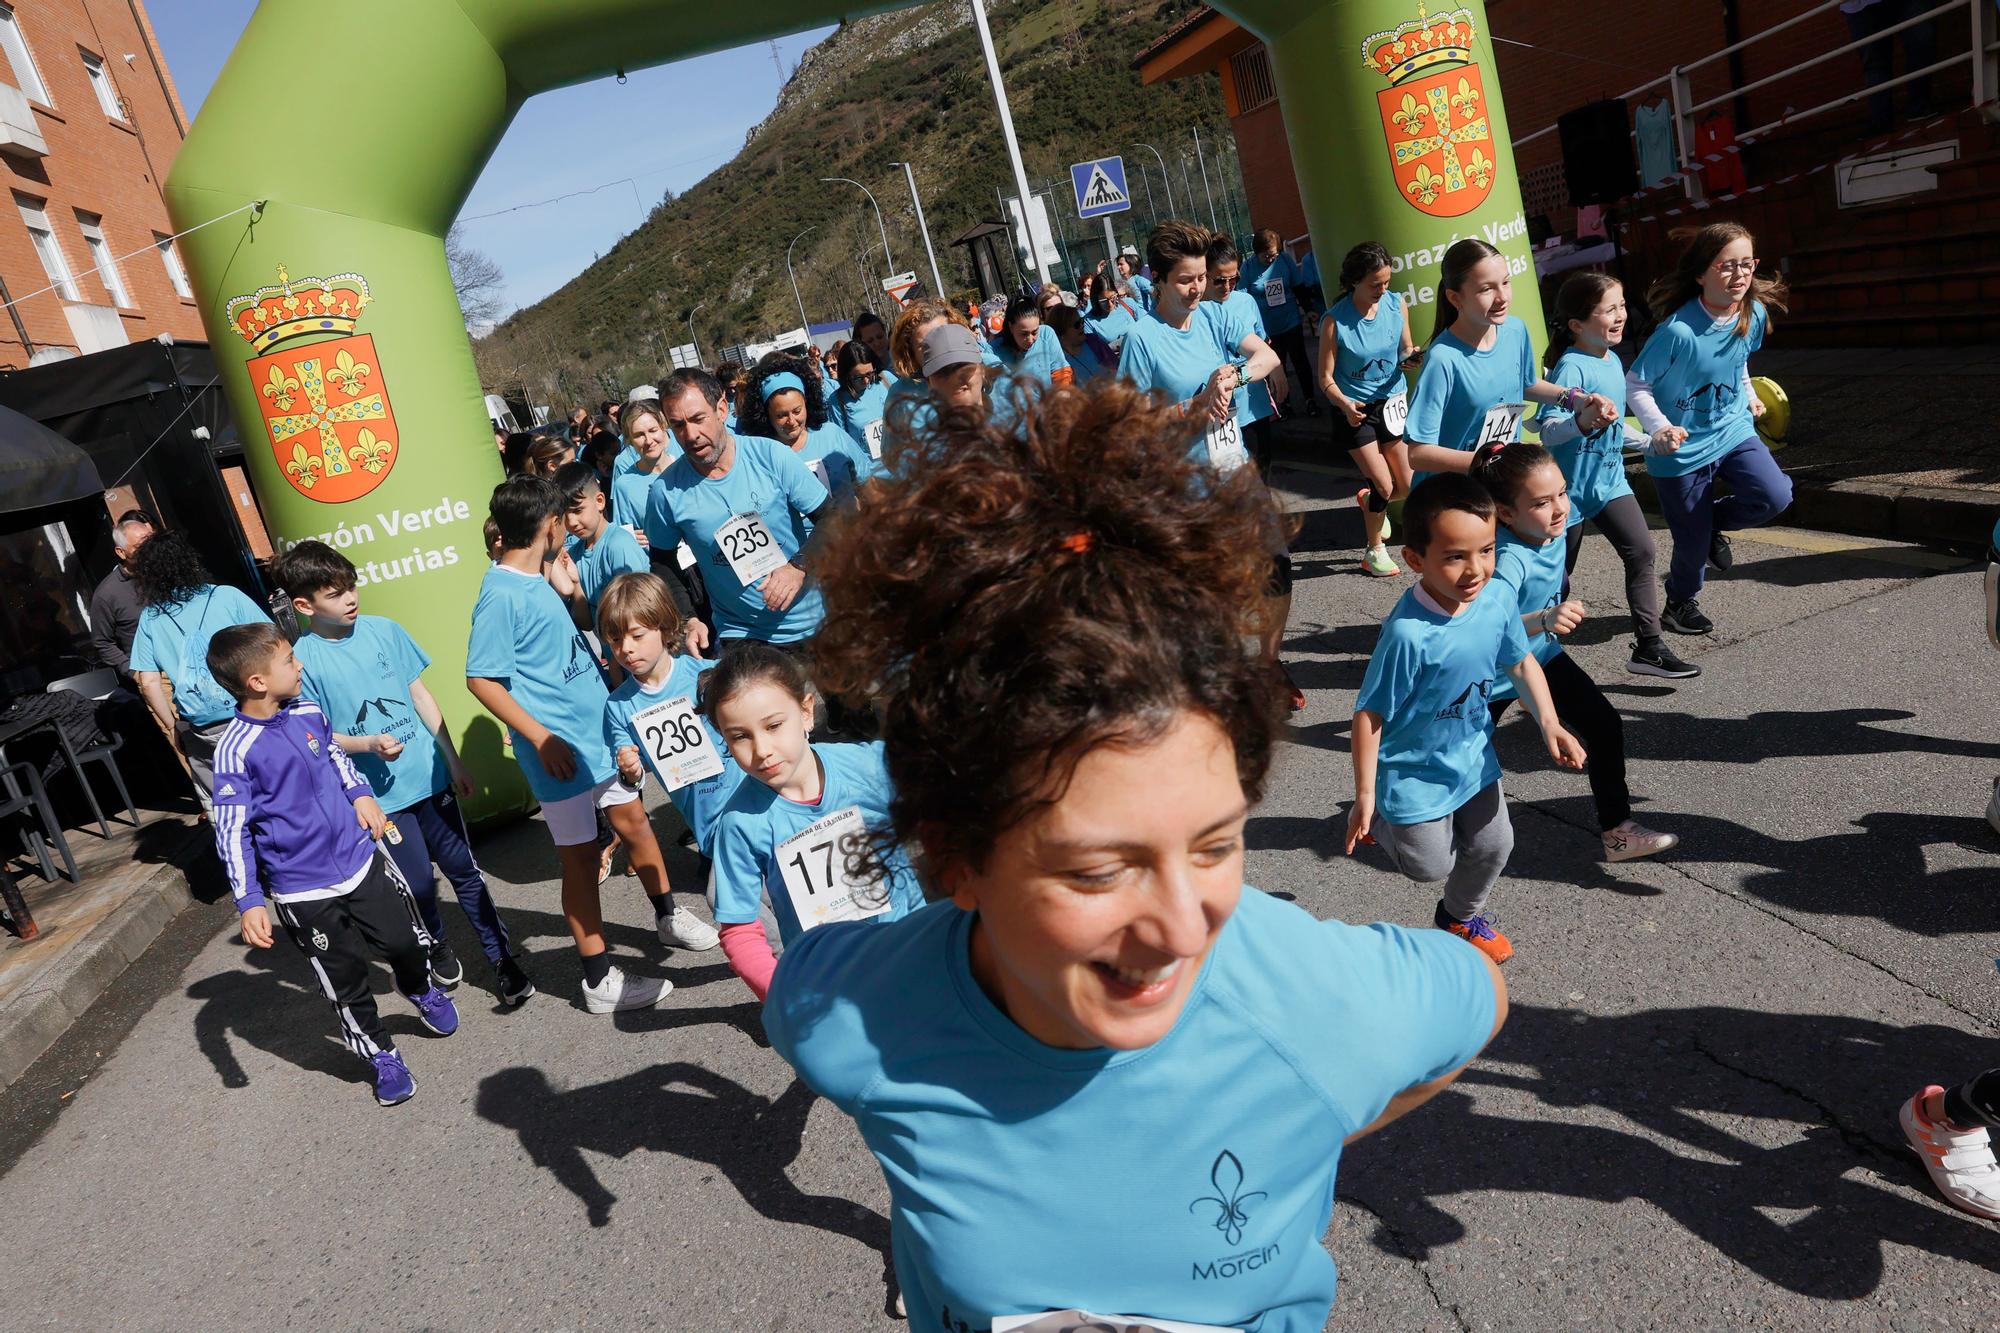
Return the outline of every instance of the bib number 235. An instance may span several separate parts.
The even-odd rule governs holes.
[[[753,512],[734,516],[716,529],[715,540],[725,560],[740,583],[747,587],[786,562],[787,558],[760,514]]]

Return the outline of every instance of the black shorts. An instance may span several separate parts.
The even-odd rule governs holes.
[[[1387,399],[1369,402],[1363,408],[1363,421],[1358,427],[1350,425],[1344,413],[1337,407],[1331,412],[1333,437],[1337,446],[1352,451],[1369,444],[1402,444],[1402,434],[1388,432],[1383,423],[1382,413]]]

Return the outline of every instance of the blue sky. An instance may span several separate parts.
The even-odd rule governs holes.
[[[624,86],[607,79],[542,95],[526,104],[487,165],[462,212],[467,238],[501,265],[511,305],[529,305],[565,283],[637,225],[668,188],[681,192],[736,154],[748,130],[770,112],[781,83],[766,44],[758,44],[630,74]],[[255,7],[254,0],[147,0],[147,10],[184,103],[198,117],[200,105]],[[804,50],[834,31],[830,26],[778,40],[785,70],[793,69]],[[477,221],[477,216],[628,177],[637,185],[616,184],[588,195]],[[662,124],[678,127],[672,135],[657,132]]]

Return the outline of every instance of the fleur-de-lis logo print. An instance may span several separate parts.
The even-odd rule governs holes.
[[[270,370],[268,380],[262,387],[263,395],[273,399],[278,409],[283,412],[290,412],[295,398],[301,387],[297,379],[286,374],[282,368],[274,365]]]
[[[326,378],[335,384],[345,393],[356,397],[362,393],[367,379],[373,372],[373,367],[365,362],[357,361],[349,351],[343,349],[337,354],[334,366],[326,372]]]
[[[1477,104],[1481,99],[1481,93],[1471,87],[1467,79],[1462,78],[1457,81],[1456,90],[1450,99],[1453,110],[1461,120],[1470,120],[1476,113]]]
[[[1414,135],[1424,126],[1426,113],[1413,95],[1406,93],[1402,96],[1398,110],[1393,113],[1392,117],[1406,134]]]
[[[1211,1168],[1210,1179],[1216,1191],[1214,1195],[1197,1198],[1188,1206],[1191,1213],[1205,1205],[1212,1206],[1215,1212],[1214,1226],[1231,1246],[1240,1245],[1245,1225],[1249,1220],[1249,1204],[1268,1197],[1264,1191],[1242,1192],[1245,1176],[1240,1162],[1233,1153],[1225,1149],[1217,1157]]]
[[[1424,204],[1434,203],[1445,187],[1445,178],[1431,169],[1427,164],[1420,164],[1414,174],[1414,179],[1404,186],[1406,192],[1414,196]]]

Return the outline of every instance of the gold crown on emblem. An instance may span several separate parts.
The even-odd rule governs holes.
[[[365,279],[354,273],[292,279],[283,265],[277,266],[278,284],[259,288],[254,294],[232,298],[226,305],[226,317],[239,334],[259,353],[291,338],[315,334],[352,334],[361,311],[373,301]]]
[[[1470,64],[1474,58],[1474,15],[1465,8],[1430,17],[1420,4],[1415,19],[1403,22],[1392,30],[1373,34],[1361,44],[1366,62],[1393,85],[1441,68]]]

